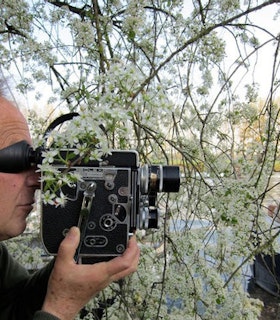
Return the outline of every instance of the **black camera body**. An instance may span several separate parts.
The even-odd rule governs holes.
[[[61,191],[67,198],[66,206],[57,206],[41,203],[41,231],[43,243],[48,253],[56,256],[60,244],[71,227],[78,226],[81,232],[80,243],[74,259],[79,263],[90,263],[109,260],[117,256],[122,255],[126,248],[129,238],[136,229],[158,228],[159,210],[157,200],[158,192],[178,192],[180,185],[180,174],[178,166],[144,165],[140,167],[138,152],[131,150],[114,150],[108,155],[99,160],[86,161],[78,156],[76,159],[71,158],[71,162],[67,167],[63,161],[55,160],[51,165],[61,172],[71,171],[78,174],[81,178],[73,186],[63,185],[58,188],[58,197]],[[34,149],[25,141],[20,141],[12,145],[0,150],[0,172],[13,173],[18,173],[42,163],[44,147]],[[79,115],[76,113],[62,115],[49,126],[44,135],[46,139],[51,131],[59,125]],[[59,158],[66,159],[70,152],[75,153],[70,149],[60,150]],[[42,193],[46,190],[42,181]]]
[[[159,210],[157,206],[157,192],[178,192],[180,184],[179,166],[146,165],[139,167],[138,153],[134,151],[121,151],[113,150],[111,154],[105,157],[100,161],[80,162],[72,161],[76,164],[69,169],[80,175],[83,181],[78,181],[73,187],[64,186],[61,191],[68,197],[65,207],[60,206],[56,208],[52,205],[42,203],[42,216],[41,225],[42,239],[47,252],[52,255],[56,255],[61,241],[72,226],[79,226],[81,233],[81,240],[75,259],[81,263],[90,263],[108,260],[120,255],[125,251],[130,236],[137,229],[158,228]],[[60,172],[68,169],[58,163],[53,164]],[[62,155],[69,152],[69,150],[61,151]]]

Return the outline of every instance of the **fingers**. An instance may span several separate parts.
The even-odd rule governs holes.
[[[102,269],[104,277],[111,281],[116,281],[136,271],[138,264],[140,255],[140,251],[136,241],[136,237],[134,235],[129,241],[128,246],[126,250],[123,255],[115,258],[107,262],[103,262],[96,264],[92,266],[88,265],[80,265],[85,272],[89,272],[96,270],[98,268]],[[73,258],[76,252],[76,250],[79,244],[80,236],[80,230],[76,227],[72,227],[67,234],[65,238],[61,243],[58,251],[57,262],[65,264],[74,263],[74,259]]]
[[[112,281],[116,281],[136,271],[139,260],[140,254],[140,250],[137,244],[135,236],[134,236],[129,240],[128,247],[123,255],[112,260],[107,262],[106,268],[109,276],[110,276]]]
[[[62,319],[73,319],[80,309],[95,295],[111,283],[131,274],[136,271],[139,259],[140,252],[135,237],[131,238],[127,248],[123,255],[106,262],[102,262],[91,265],[76,264],[73,258],[79,244],[80,232],[77,227],[72,227],[65,238],[60,245],[57,258],[49,281],[47,293],[42,310],[46,311]]]
[[[75,227],[72,227],[67,234],[65,238],[61,243],[58,252],[58,256],[60,260],[67,261],[74,261],[73,258],[75,254],[77,248],[79,244],[80,238],[80,232],[79,228]]]

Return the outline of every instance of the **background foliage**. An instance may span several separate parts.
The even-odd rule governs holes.
[[[259,1],[197,0],[189,1],[151,0],[113,1],[97,0],[58,1],[54,0],[10,1],[2,0],[0,8],[0,35],[1,71],[15,87],[24,97],[35,97],[39,102],[30,106],[29,121],[37,144],[48,122],[60,113],[77,110],[81,115],[67,135],[56,137],[61,145],[71,142],[82,153],[92,142],[93,137],[99,139],[101,148],[105,153],[112,148],[135,149],[139,152],[142,162],[180,165],[182,177],[181,191],[178,195],[161,195],[160,202],[163,212],[161,228],[155,232],[139,233],[142,254],[138,272],[130,278],[107,289],[94,299],[87,308],[93,312],[81,314],[87,319],[167,319],[257,319],[261,309],[261,304],[247,295],[244,275],[257,252],[277,250],[276,236],[279,232],[274,223],[266,218],[267,206],[278,200],[267,195],[274,187],[270,184],[278,154],[279,121],[279,33],[269,29],[269,24],[263,25],[253,22],[255,12],[273,12],[265,21],[278,19],[280,1]],[[261,78],[255,76],[263,66],[259,61],[261,53],[269,47],[269,63],[266,95],[259,97]],[[98,129],[101,123],[106,133]]]

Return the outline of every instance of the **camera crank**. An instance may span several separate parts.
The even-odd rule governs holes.
[[[79,245],[76,251],[75,257],[74,258],[77,264],[81,264],[80,257],[80,252],[85,235],[88,222],[89,215],[92,203],[92,201],[95,196],[96,184],[95,182],[91,182],[91,183],[87,185],[85,190],[84,193],[81,210],[79,216],[78,225],[77,225],[80,230],[80,240]]]

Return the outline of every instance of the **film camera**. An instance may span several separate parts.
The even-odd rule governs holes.
[[[48,253],[52,255],[56,255],[60,243],[72,226],[79,226],[81,233],[81,240],[75,258],[78,263],[90,263],[108,260],[123,253],[126,248],[129,237],[137,229],[158,228],[159,210],[157,206],[157,193],[162,192],[178,192],[180,185],[179,166],[147,165],[140,166],[138,152],[131,150],[113,150],[110,155],[105,156],[101,159],[87,162],[73,160],[74,165],[67,168],[57,161],[52,164],[58,170],[62,172],[66,169],[78,174],[82,179],[78,181],[72,186],[62,186],[61,190],[68,200],[65,206],[56,207],[52,205],[42,203],[42,209],[41,230],[43,243]],[[0,151],[0,172],[16,173],[28,168],[33,164],[39,164],[42,160],[42,151],[41,147],[35,150],[24,140]],[[71,150],[66,149],[60,151],[60,156],[65,157]]]

